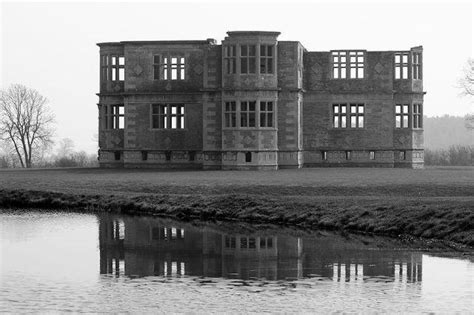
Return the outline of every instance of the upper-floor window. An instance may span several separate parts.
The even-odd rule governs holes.
[[[256,73],[256,46],[254,45],[241,45],[240,48],[240,54],[241,70],[241,74],[251,74]]]
[[[108,79],[108,64],[109,60],[108,55],[101,55],[100,58],[100,63],[101,71],[100,76],[101,82],[107,81]]]
[[[421,80],[422,78],[421,56],[421,53],[414,52],[412,55],[412,73],[413,79]]]
[[[153,58],[153,76],[154,80],[159,80],[160,78],[160,74],[162,66],[161,63],[161,56],[159,55],[154,55]],[[164,75],[164,72],[163,73]],[[167,72],[166,73],[167,75]]]
[[[224,47],[224,56],[226,72],[228,74],[235,74],[236,72],[236,46],[234,45],[229,45]]]
[[[348,78],[353,79],[360,79],[364,78],[365,59],[365,55],[364,51],[332,51],[332,70],[334,79],[344,79]]]
[[[112,55],[110,64],[111,68],[111,80],[114,81],[124,81],[125,79],[125,60],[124,56],[120,56]]]
[[[395,108],[395,127],[398,128],[408,128],[409,126],[409,105],[407,104],[397,104]]]
[[[345,104],[333,104],[333,127],[336,128],[346,128],[347,126],[347,105]]]
[[[274,71],[273,66],[274,46],[272,45],[260,45],[260,73],[263,74],[272,74]]]
[[[256,125],[256,101],[244,101],[240,102],[240,127],[255,127]]]
[[[408,59],[409,53],[407,52],[402,52],[400,53],[395,53],[394,57],[395,75],[395,79],[408,79]]]
[[[153,60],[154,80],[186,80],[186,64],[185,57],[179,56],[167,56],[154,55]]]
[[[334,51],[336,52],[332,52],[332,56],[333,78],[335,79],[344,79],[346,78],[347,70],[347,55],[345,51]]]
[[[422,105],[420,104],[413,104],[413,128],[422,128]]]
[[[185,129],[185,108],[184,104],[152,104],[151,109],[151,129]]]
[[[271,101],[260,101],[260,127],[273,127],[273,121],[274,111],[273,102]]]
[[[364,104],[350,104],[350,127],[353,128],[364,128]]]
[[[122,104],[117,104],[115,105],[105,105],[104,107],[105,111],[104,120],[105,124],[104,125],[105,129],[124,129],[124,105]]]
[[[333,128],[346,128],[348,127],[353,128],[364,128],[365,118],[365,109],[364,111],[365,105],[363,104],[356,104],[353,103],[349,104],[333,104]]]
[[[351,51],[350,53],[349,51],[350,71],[350,76],[348,76],[352,79],[356,78],[359,79],[364,78],[364,62],[365,64],[364,57],[364,52],[360,51]]]

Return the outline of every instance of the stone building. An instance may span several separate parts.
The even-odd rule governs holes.
[[[400,51],[335,50],[324,52],[307,51],[299,41],[278,41],[279,32],[245,31],[231,31],[219,46],[214,39],[181,41],[128,41],[98,44],[100,52],[99,135],[99,158],[101,167],[145,167],[227,169],[270,169],[321,166],[354,166],[423,167],[423,121],[422,46]]]

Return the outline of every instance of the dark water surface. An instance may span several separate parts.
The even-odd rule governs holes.
[[[444,258],[411,250],[396,250],[388,240],[358,236],[343,237],[327,232],[309,234],[290,230],[261,227],[257,230],[236,224],[221,225],[195,224],[145,217],[35,212],[1,211],[0,216],[0,312],[58,312],[69,311],[100,312],[292,312],[434,312],[473,312],[474,262],[461,258]]]

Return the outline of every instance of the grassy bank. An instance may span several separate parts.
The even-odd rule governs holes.
[[[234,220],[253,223],[267,223],[316,229],[321,228],[372,233],[395,236],[408,235],[413,237],[434,238],[474,246],[474,168],[445,168],[420,170],[374,169],[309,169],[272,172],[206,172],[202,171],[182,172],[76,169],[0,171],[0,207],[30,207],[50,209],[72,209],[84,211],[107,211],[131,214],[143,214],[165,216],[181,219],[222,220]]]

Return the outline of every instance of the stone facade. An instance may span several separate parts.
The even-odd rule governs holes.
[[[225,169],[263,169],[296,168],[307,166],[352,166],[423,167],[423,121],[422,47],[415,47],[405,51],[338,50],[327,52],[309,52],[298,41],[277,41],[279,32],[231,31],[219,46],[214,39],[199,41],[144,41],[105,43],[97,44],[100,48],[99,139],[99,159],[101,167],[147,167]]]

